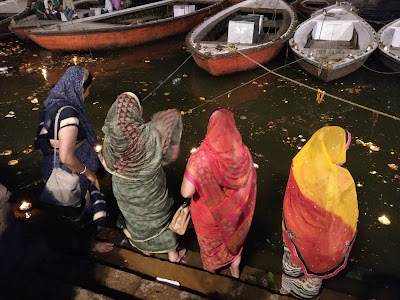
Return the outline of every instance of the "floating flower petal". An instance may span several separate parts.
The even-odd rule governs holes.
[[[391,223],[391,221],[384,215],[379,217],[378,216],[378,221],[383,224],[386,225],[390,225]]]

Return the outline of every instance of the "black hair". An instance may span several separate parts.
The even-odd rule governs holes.
[[[90,74],[90,70],[87,78],[84,82],[82,86],[85,91],[91,84],[93,79],[91,72]]]
[[[210,114],[208,118],[208,121],[214,113],[215,112],[218,110],[222,109],[220,108],[216,108],[218,109],[214,109]]]

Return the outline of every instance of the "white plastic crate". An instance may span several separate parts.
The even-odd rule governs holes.
[[[259,35],[262,31],[262,27],[263,17],[262,15],[240,15],[229,21],[228,28],[228,43],[236,43],[249,44],[256,43],[258,39]]]
[[[185,15],[190,13],[195,12],[195,5],[174,5],[173,8],[175,18],[176,16],[180,16]]]

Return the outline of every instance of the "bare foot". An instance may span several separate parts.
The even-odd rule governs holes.
[[[285,295],[290,293],[285,289],[282,287],[281,288],[279,292],[281,292],[279,293]]]
[[[231,272],[232,276],[232,277],[237,278],[241,277],[240,276],[239,266],[241,261],[241,256],[239,256],[236,260],[232,262],[229,268]]]
[[[102,242],[95,242],[92,247],[91,251],[96,252],[103,253],[108,252],[112,250],[114,245],[112,243]]]
[[[185,255],[187,251],[186,248],[184,248],[178,251],[174,250],[168,253],[168,255],[169,261],[177,263],[181,261],[181,260]]]
[[[154,254],[149,252],[142,252],[143,255],[151,257],[152,256],[154,256]]]

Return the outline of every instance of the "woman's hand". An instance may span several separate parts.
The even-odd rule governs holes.
[[[94,184],[96,182],[97,178],[96,174],[93,172],[88,168],[86,168],[86,170],[83,174],[89,181],[90,179],[91,184]]]
[[[83,174],[93,185],[98,177],[88,168],[83,165],[74,154],[76,141],[77,140],[78,128],[74,126],[69,126],[59,129],[59,154],[61,163],[70,170],[75,173]]]

